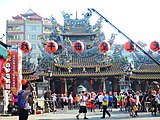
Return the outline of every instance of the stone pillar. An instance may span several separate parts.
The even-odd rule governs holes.
[[[106,84],[105,79],[102,80],[103,84],[103,93],[106,93]]]
[[[65,94],[67,95],[68,94],[67,83],[67,79],[65,77],[64,79],[65,87],[64,85],[65,89]]]
[[[117,90],[118,85],[117,87],[118,84],[118,80],[114,79],[114,91],[118,91]]]

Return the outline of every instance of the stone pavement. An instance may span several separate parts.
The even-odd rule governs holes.
[[[56,113],[50,112],[52,113],[47,113],[35,115],[29,115],[29,120],[76,120],[76,116],[78,112],[77,108],[76,110],[74,110],[64,111],[60,109],[58,109]],[[113,112],[111,112],[111,118],[109,118],[106,114],[106,118],[104,119],[115,120],[119,119],[124,120],[160,120],[160,114],[158,113],[156,117],[152,117],[151,114],[152,113],[143,112],[139,112],[138,115],[140,116],[136,117],[130,117],[128,113],[123,112],[119,112],[118,109],[113,109]],[[102,117],[102,112],[101,112],[97,109],[95,113],[88,110],[87,116],[89,119],[90,120],[100,120],[101,115]],[[0,116],[0,120],[18,120],[18,116]],[[80,115],[80,120],[83,120],[83,114]]]

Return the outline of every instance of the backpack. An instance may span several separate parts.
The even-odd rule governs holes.
[[[68,105],[68,103],[65,97],[64,105]]]
[[[103,101],[106,102],[108,101],[106,100],[108,100],[106,96],[104,96]]]
[[[22,99],[21,94],[25,91],[18,92],[18,95],[13,98],[18,100],[15,102],[16,107],[17,105],[19,109],[23,109],[25,106],[25,101]]]

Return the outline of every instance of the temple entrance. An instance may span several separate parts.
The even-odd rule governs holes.
[[[61,92],[62,85],[60,80],[58,80],[54,81],[55,86],[54,84],[55,89],[55,93],[58,94],[62,93]]]

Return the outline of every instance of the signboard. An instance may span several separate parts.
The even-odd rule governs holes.
[[[10,89],[16,89],[18,92],[20,88],[20,84],[22,79],[22,54],[21,50],[17,48],[18,49],[13,49],[9,50],[8,62],[6,63],[7,73],[6,75],[7,79],[7,80],[10,84]]]

